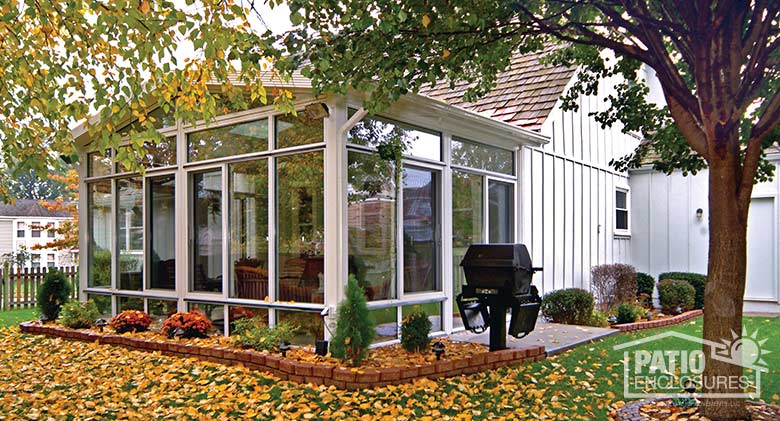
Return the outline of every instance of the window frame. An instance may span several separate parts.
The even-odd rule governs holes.
[[[614,197],[613,215],[614,221],[613,225],[615,236],[631,236],[631,223],[630,219],[631,213],[630,188],[627,186],[620,185],[622,186],[615,186],[613,199]],[[618,227],[618,220],[617,216],[618,212],[625,212],[626,216],[626,228],[622,228]],[[626,206],[625,208],[619,208],[617,204],[617,196],[619,192],[625,194]]]

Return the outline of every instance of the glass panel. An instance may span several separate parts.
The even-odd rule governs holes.
[[[262,151],[268,150],[268,121],[265,119],[200,131],[188,135],[188,156],[190,162]]]
[[[453,286],[454,296],[462,292],[462,287],[465,283],[465,275],[460,264],[469,246],[475,243],[480,243],[484,241],[484,195],[484,180],[482,176],[456,171],[452,172],[452,210]],[[456,328],[462,326],[457,305],[454,301],[452,307],[454,316],[453,323]]]
[[[276,116],[276,148],[283,148],[320,142],[324,142],[323,131],[323,118],[315,119],[308,118],[304,112],[300,112],[297,116],[289,115],[291,114]]]
[[[117,246],[119,262],[119,288],[129,290],[141,290],[143,277],[143,217],[142,213],[143,199],[142,178],[129,178],[117,180],[118,205],[117,210]]]
[[[490,180],[488,188],[489,212],[489,243],[510,243],[514,242],[513,227],[513,184]]]
[[[176,137],[169,137],[161,140],[159,144],[151,143],[144,143],[143,152],[139,155],[134,152],[127,146],[122,147],[117,157],[119,160],[119,154],[124,153],[134,153],[134,156],[141,166],[148,168],[162,167],[176,165]],[[117,166],[117,172],[126,172],[132,170],[118,161]]]
[[[286,156],[277,159],[277,182],[278,278],[277,299],[283,301],[323,303],[324,244],[323,239],[324,210],[323,195],[323,153],[319,151],[309,153]]]
[[[220,333],[224,332],[224,305],[220,304],[194,303],[188,303],[188,311],[193,312],[197,312],[204,315],[208,319],[210,320],[215,329],[215,331]]]
[[[118,313],[127,310],[133,310],[144,311],[144,305],[143,298],[139,297],[134,297],[118,296],[117,299],[118,309]]]
[[[438,301],[433,303],[429,303],[406,306],[402,307],[402,322],[411,314],[421,311],[427,315],[431,323],[431,332],[435,332],[443,330],[443,327],[441,313],[442,304]]]
[[[616,208],[623,209],[627,209],[627,193],[624,191],[617,190],[619,191],[616,191]]]
[[[192,290],[206,292],[221,292],[222,288],[222,197],[221,170],[205,172],[192,174],[192,240],[193,247],[191,252],[193,256],[191,270]]]
[[[152,123],[153,128],[160,129],[175,126],[176,122],[173,112],[165,113],[162,108],[159,107],[147,113],[147,117]],[[137,132],[146,131],[146,126],[136,121],[120,129],[119,134],[123,136],[128,135],[131,130]]]
[[[421,130],[412,126],[377,117],[363,119],[349,131],[349,142],[354,144],[373,147],[393,141],[401,141],[407,146],[406,153],[408,155],[439,161],[441,160],[441,139],[440,134]]]
[[[374,154],[366,154],[350,151],[348,157],[348,181],[349,273],[355,275],[359,283],[365,289],[368,300],[396,299],[396,197],[394,165]]]
[[[291,323],[297,328],[292,339],[289,341],[294,345],[314,345],[316,340],[320,340],[324,338],[324,326],[322,318],[318,312],[289,311],[283,310],[277,310],[277,321]]]
[[[438,231],[439,226],[437,205],[438,185],[437,175],[433,171],[413,168],[404,168],[403,216],[404,262],[403,266],[404,292],[408,293],[426,291],[440,290],[438,271]]]
[[[262,300],[269,296],[268,287],[268,174],[267,159],[230,164],[230,232],[231,236],[230,251],[231,278],[230,295],[232,297]]]
[[[230,333],[234,332],[235,326],[234,322],[241,319],[259,317],[266,326],[268,323],[268,309],[250,307],[236,306],[228,306],[229,311],[228,315],[230,328]]]
[[[397,308],[394,307],[372,310],[369,311],[370,317],[375,321],[375,336],[372,343],[378,343],[385,342],[397,339],[399,330]]]
[[[88,287],[109,287],[111,283],[111,264],[112,260],[111,243],[112,234],[111,219],[112,206],[111,181],[102,181],[88,185],[88,233],[89,237],[88,256]]]
[[[95,303],[100,314],[100,318],[103,318],[107,320],[110,319],[112,311],[111,299],[111,295],[93,294],[87,294],[87,299],[91,300]]]
[[[103,176],[111,174],[111,150],[107,150],[104,152],[95,152],[89,153],[87,157],[88,164],[88,177]]]
[[[151,317],[153,322],[153,326],[158,327],[169,317],[177,312],[177,302],[174,300],[165,300],[147,299],[148,312]]]
[[[453,139],[451,144],[452,146],[452,164],[511,175],[514,175],[514,152],[506,149],[477,143],[459,139]]]
[[[624,210],[617,210],[616,213],[616,229],[628,230],[628,211]]]
[[[149,248],[151,252],[149,288],[156,289],[175,289],[176,262],[175,255],[175,228],[176,224],[175,205],[175,175],[169,175],[146,179],[149,191],[149,205],[147,210],[149,243]]]

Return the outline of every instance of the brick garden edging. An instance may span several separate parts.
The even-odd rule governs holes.
[[[704,312],[700,309],[693,310],[671,317],[659,320],[643,321],[632,323],[611,325],[611,328],[620,330],[622,332],[633,332],[643,330],[670,326],[679,324],[694,318],[702,316]]]
[[[113,334],[101,334],[91,331],[67,329],[56,325],[41,325],[37,322],[25,322],[20,324],[20,330],[25,333],[47,335],[66,339],[115,345],[129,349],[147,352],[159,352],[165,355],[181,357],[189,357],[229,365],[242,365],[251,369],[268,372],[283,379],[301,383],[310,383],[318,385],[332,385],[341,389],[352,390],[385,386],[391,384],[409,383],[418,378],[441,378],[474,373],[497,368],[542,360],[546,358],[544,346],[535,346],[474,354],[467,358],[451,360],[445,358],[427,365],[371,369],[356,369],[320,364],[301,362],[251,350],[231,349],[207,347],[171,341],[160,342],[130,336]]]

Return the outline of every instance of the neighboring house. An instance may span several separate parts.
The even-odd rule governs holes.
[[[63,222],[72,219],[67,211],[51,211],[40,205],[37,200],[19,199],[13,204],[0,204],[0,255],[25,251],[30,254],[29,258],[21,268],[34,269],[45,267],[70,267],[78,265],[78,250],[35,249],[36,246],[45,245],[61,236],[48,227],[55,228]]]

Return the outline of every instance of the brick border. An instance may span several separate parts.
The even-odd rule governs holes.
[[[420,366],[358,369],[295,361],[276,355],[249,350],[203,347],[187,343],[168,341],[159,342],[130,336],[113,334],[102,334],[90,331],[64,328],[57,325],[42,325],[37,322],[24,322],[19,325],[21,332],[87,342],[97,342],[145,352],[159,352],[164,355],[187,358],[188,357],[229,365],[241,365],[254,370],[268,372],[282,379],[302,383],[309,383],[317,385],[332,385],[340,389],[352,390],[381,387],[391,384],[409,383],[418,378],[444,378],[543,360],[547,357],[544,346],[532,346],[475,354],[468,357],[454,360],[444,359]]]
[[[611,328],[619,330],[622,332],[634,332],[649,329],[672,326],[682,323],[691,319],[699,317],[703,315],[703,311],[700,309],[696,309],[671,317],[659,320],[643,321],[632,323],[611,325]]]

